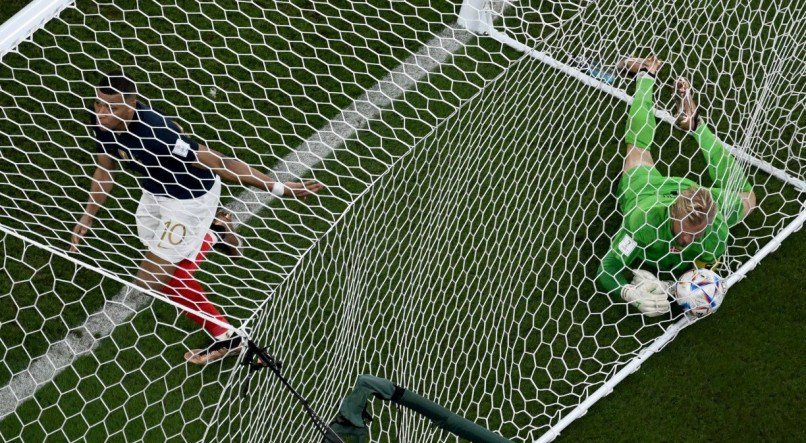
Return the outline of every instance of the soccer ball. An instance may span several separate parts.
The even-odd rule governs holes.
[[[716,310],[721,304],[725,294],[725,290],[722,278],[713,271],[706,269],[694,269],[685,273],[679,280],[676,285],[676,292],[675,297],[676,301],[684,310],[687,315],[692,318],[700,318],[705,316]]]

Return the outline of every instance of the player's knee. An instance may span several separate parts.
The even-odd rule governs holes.
[[[624,167],[622,172],[625,173],[636,167],[643,166],[654,167],[654,162],[651,154],[649,150],[631,144],[627,144],[627,153],[625,159]]]
[[[747,217],[757,206],[757,198],[755,192],[751,190],[752,191],[741,193],[742,202],[744,207],[744,211],[743,218]]]

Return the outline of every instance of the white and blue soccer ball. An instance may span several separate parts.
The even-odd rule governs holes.
[[[707,269],[693,269],[681,276],[676,285],[675,300],[689,317],[694,318],[699,318],[707,316],[718,308],[724,299],[725,291],[723,280],[719,275],[712,271]]]

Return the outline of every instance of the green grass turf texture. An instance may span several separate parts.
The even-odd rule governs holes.
[[[301,15],[328,29],[316,29],[334,39],[317,41],[317,48],[297,44],[290,51],[287,41],[303,40],[298,31],[287,25],[268,46],[286,51],[250,57],[251,40],[263,37],[241,30],[241,39],[226,43],[211,32],[200,37],[217,46],[228,46],[214,55],[230,64],[205,62],[202,70],[197,56],[209,56],[202,45],[180,55],[181,67],[172,59],[181,39],[165,38],[165,48],[146,47],[140,40],[155,42],[157,34],[121,24],[123,17],[117,8],[84,2],[79,7],[118,21],[113,32],[103,20],[91,21],[98,39],[108,45],[79,48],[77,41],[62,37],[67,32],[63,23],[52,22],[50,30],[59,37],[59,50],[51,33],[38,36],[46,51],[30,45],[28,57],[39,58],[37,72],[15,71],[20,77],[4,85],[3,103],[10,106],[14,95],[27,95],[79,109],[92,92],[95,70],[115,67],[111,61],[100,67],[81,51],[107,57],[125,65],[148,66],[158,72],[157,59],[177,78],[189,75],[236,96],[226,101],[254,107],[250,98],[229,78],[248,79],[251,74],[234,62],[272,71],[262,80],[269,83],[280,78],[272,103],[286,103],[287,108],[252,112],[261,120],[237,127],[239,109],[223,108],[204,98],[204,91],[197,91],[195,107],[210,112],[203,117],[195,114],[186,127],[215,147],[217,139],[233,146],[247,146],[263,155],[238,154],[252,164],[272,164],[327,121],[324,117],[300,112],[309,110],[330,117],[408,56],[402,49],[418,49],[431,34],[420,32],[432,25],[412,19],[415,10],[405,6],[394,14],[358,4],[356,14],[341,17],[325,4],[317,4],[322,15],[311,11],[313,3],[301,2],[278,5],[296,27],[311,33],[311,25],[297,17]],[[201,333],[184,345],[179,342],[196,326],[177,316],[174,309],[158,303],[121,328],[89,358],[82,358],[3,424],[6,438],[20,433],[24,439],[38,439],[55,431],[62,437],[98,439],[123,434],[158,439],[182,436],[190,441],[201,437],[205,427],[192,424],[218,399],[216,372],[175,366],[185,346],[198,347],[206,341]],[[473,83],[494,75],[484,73],[487,51],[478,49],[456,59],[459,68],[447,67],[433,74],[429,82],[394,105],[398,114],[385,112],[385,121],[373,122],[373,135],[365,131],[315,178],[327,183],[339,182],[319,206],[284,201],[242,231],[251,241],[248,257],[265,264],[255,270],[218,269],[219,263],[208,263],[212,277],[207,286],[226,298],[213,298],[235,318],[246,318],[268,290],[293,263],[292,257],[308,246],[314,233],[326,230],[328,218],[344,209],[344,201],[362,190],[368,180],[385,169],[383,153],[370,152],[382,145],[389,161],[411,144],[413,135],[425,133],[426,124],[454,109],[450,103],[473,93]],[[75,183],[60,171],[86,178],[79,164],[92,164],[87,137],[82,138],[81,113],[51,104],[46,115],[4,118],[5,145],[17,147],[6,154],[13,160],[3,166],[8,182],[1,206],[31,212],[5,211],[2,221],[56,247],[64,247],[65,232],[73,223],[72,208],[54,203],[88,186],[85,178]],[[7,267],[13,285],[4,299],[3,355],[8,364],[2,376],[4,383],[69,328],[79,324],[121,286],[35,250],[9,239]],[[127,276],[139,257],[128,222],[136,201],[111,198],[106,208],[112,215],[86,244],[115,242],[121,252],[112,260],[88,249],[89,259],[100,259],[103,267]],[[35,146],[26,137],[43,138],[42,129],[55,129],[52,117],[66,119],[67,131],[55,131],[58,144]],[[156,108],[173,114],[183,94],[156,104],[162,93],[148,85],[142,92]],[[258,124],[277,134],[270,149],[247,138]],[[342,38],[361,39],[365,36],[386,41],[388,46],[373,43],[363,51],[341,43]],[[180,21],[184,17],[153,3],[140,3],[140,8],[155,17],[164,14]],[[125,20],[142,26],[146,21],[165,32],[165,21],[130,12]],[[38,281],[59,280],[58,297],[42,297]],[[128,197],[126,188],[137,189],[132,178],[120,173],[116,197]],[[262,11],[248,8],[244,14],[227,14],[227,21],[247,26],[249,14],[260,15]],[[278,231],[286,251],[264,238],[267,223]],[[399,21],[407,15],[410,27],[384,33],[390,17]],[[312,62],[314,51],[317,57],[349,66],[349,71],[333,67],[327,75],[322,62]],[[252,289],[248,297],[238,293],[239,278],[247,280]],[[13,55],[5,60],[11,66],[24,66],[27,62]],[[333,78],[349,74],[357,85],[349,86]],[[212,28],[208,19],[198,16],[193,26]],[[235,34],[235,29],[218,22],[215,31]],[[453,5],[444,3],[445,20],[453,20]],[[89,31],[79,25],[69,33],[86,37]],[[425,8],[429,21],[440,21],[439,13]],[[126,424],[124,417],[144,411],[143,417]],[[361,26],[359,14],[377,16]],[[83,83],[79,66],[93,73]],[[169,372],[167,386],[153,385]],[[133,61],[130,53],[155,55]],[[223,19],[223,10],[212,9],[213,18]],[[171,89],[172,78],[164,77],[162,87]],[[73,22],[78,19],[67,10],[62,17]],[[102,389],[122,377],[128,379],[114,387]],[[70,85],[53,75],[58,70],[58,77],[79,81]],[[176,30],[199,38],[191,28]],[[188,75],[182,70],[190,64],[197,69]],[[189,82],[181,87],[185,93],[193,88]],[[184,403],[179,399],[190,396],[198,399]],[[66,157],[63,150],[70,145],[74,150]],[[210,79],[209,71],[220,75],[219,80]],[[21,135],[15,124],[27,125]],[[278,228],[275,218],[289,223]],[[479,71],[475,79],[463,73]],[[128,75],[150,75],[142,70]],[[50,79],[44,85],[38,74]],[[39,106],[34,100],[22,106]],[[43,226],[61,230],[58,235]],[[217,3],[232,10],[235,5]],[[41,206],[25,204],[31,199]],[[279,270],[263,272],[273,265]],[[191,10],[195,2],[184,2]]]
[[[751,279],[731,290],[731,298],[743,302],[726,304],[718,315],[686,331],[658,357],[654,357],[615,391],[619,393],[600,402],[589,416],[575,423],[567,433],[570,439],[639,440],[657,438],[657,428],[665,435],[697,439],[720,439],[740,440],[749,436],[773,439],[796,437],[797,412],[802,405],[798,398],[786,402],[786,392],[798,391],[803,379],[792,359],[802,353],[796,320],[802,308],[797,299],[785,304],[768,302],[757,295],[761,290],[767,296],[779,293],[782,299],[798,293],[797,257],[803,257],[803,232],[788,240],[774,256],[763,263],[761,269],[767,269],[760,289],[759,269],[750,275]],[[110,382],[122,378],[113,371],[116,365],[129,372],[126,382],[104,392],[102,398],[89,402],[81,415],[67,419],[51,407],[38,419],[48,431],[27,427],[24,436],[33,439],[58,428],[64,429],[66,437],[102,438],[120,429],[127,413],[137,414],[145,405],[149,405],[142,419],[129,424],[124,433],[156,438],[175,436],[181,431],[187,439],[193,439],[193,426],[181,427],[209,409],[202,401],[218,398],[214,371],[197,371],[173,368],[171,363],[181,355],[185,335],[196,327],[183,320],[176,321],[174,311],[156,306],[133,319],[132,328],[119,328],[113,340],[104,343],[93,358],[82,358],[72,370],[57,378],[55,386],[43,389],[36,397],[42,405],[58,399],[58,390],[72,391],[58,400],[67,412],[84,402],[79,395],[95,399],[107,376]],[[28,344],[25,349],[35,355],[49,339],[61,336],[68,325],[83,322],[82,306],[99,306],[100,300],[93,301],[77,291],[75,296],[84,298],[81,303],[68,304],[77,312],[63,322],[57,321],[61,311],[42,303],[16,317],[22,327],[36,332],[42,323],[45,337]],[[207,387],[204,397],[184,404],[180,412],[170,406],[185,393],[197,392],[202,385]],[[17,412],[20,417],[35,417],[42,412],[30,401]],[[170,344],[165,359],[151,359],[144,364],[137,352],[156,357],[165,347],[156,337]],[[158,380],[170,370],[170,386],[150,386],[144,390],[150,379]],[[137,351],[133,347],[137,331],[156,330],[156,334],[136,341]],[[369,147],[381,141],[389,148],[389,140],[377,140],[367,134],[361,143]],[[87,272],[77,280],[91,290],[93,284]],[[25,357],[6,354],[4,359],[9,366]],[[7,420],[2,426],[11,435],[20,430]],[[14,291],[21,298],[42,289],[30,287],[28,291]],[[276,144],[291,149],[299,139]],[[96,373],[100,363],[113,361],[117,362]],[[651,415],[636,422],[637,411]],[[203,340],[197,335],[186,344],[198,344]],[[401,133],[386,131],[390,138],[401,138]],[[40,311],[54,321],[35,318]],[[737,382],[747,381],[744,390],[736,389]],[[4,343],[13,342],[13,336],[3,336]],[[4,331],[12,319],[3,318]],[[356,175],[347,171],[334,171],[343,175]],[[287,209],[293,212],[304,208],[293,206]],[[220,283],[223,287],[232,281],[222,279]],[[72,269],[58,270],[71,276]],[[782,350],[770,350],[777,342]],[[135,395],[127,399],[127,387]],[[405,149],[404,137],[398,149]],[[99,422],[110,410],[115,412]],[[704,365],[709,377],[702,376]],[[376,77],[384,74],[378,67]],[[70,296],[60,291],[59,297]]]

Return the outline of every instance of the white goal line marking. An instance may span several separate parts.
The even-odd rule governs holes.
[[[346,140],[352,138],[358,129],[365,127],[370,120],[377,118],[380,112],[448,59],[475,35],[452,24],[425,44],[418,52],[409,57],[376,84],[284,158],[273,171],[279,181],[293,180],[306,174]],[[13,376],[8,384],[0,388],[0,420],[10,414],[22,403],[31,398],[39,388],[49,383],[76,359],[93,351],[103,339],[109,336],[113,330],[147,307],[153,297],[136,290],[134,283],[129,283],[116,295],[105,303],[102,309],[90,315],[83,324],[71,329],[65,338],[51,344],[46,353],[31,360],[27,368]],[[235,198],[227,207],[234,215],[238,224],[245,224],[260,210],[276,198],[269,192],[247,189]]]

